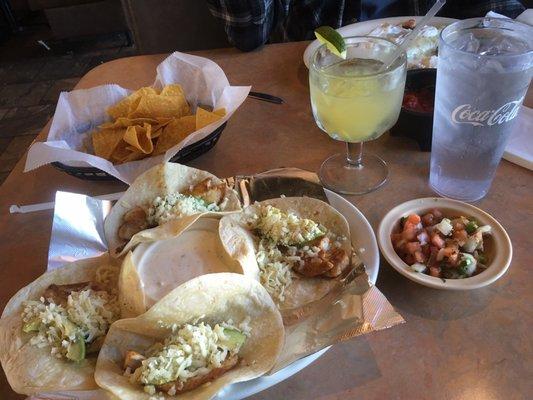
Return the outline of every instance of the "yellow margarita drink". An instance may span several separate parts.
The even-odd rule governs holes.
[[[319,127],[335,139],[352,143],[368,141],[377,138],[393,126],[397,120],[402,102],[405,80],[405,68],[394,68],[394,64],[385,74],[378,72],[383,63],[379,60],[359,58],[353,58],[346,60],[341,60],[321,68],[310,68],[310,87],[312,110],[316,121]]]

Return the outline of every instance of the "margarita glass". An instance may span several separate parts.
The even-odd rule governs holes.
[[[348,194],[361,194],[369,192],[381,186],[387,180],[388,170],[386,163],[378,156],[362,153],[363,142],[378,138],[396,123],[401,109],[406,75],[406,55],[403,51],[390,67],[382,71],[382,67],[399,46],[383,38],[361,36],[345,38],[347,54],[346,59],[341,59],[323,45],[313,54],[309,71],[310,90],[312,110],[317,125],[332,138],[347,143],[347,153],[334,155],[325,160],[320,168],[319,175],[324,186],[337,192]]]

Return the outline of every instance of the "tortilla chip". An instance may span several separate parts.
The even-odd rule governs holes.
[[[153,87],[142,87],[106,110],[113,120],[100,125],[100,131],[93,133],[93,139],[95,154],[116,163],[121,163],[146,157],[152,154],[156,155],[161,154],[184,139],[191,133],[198,129],[218,120],[226,114],[225,108],[221,108],[211,112],[199,107],[197,115],[190,115],[190,108],[185,96],[183,88],[178,84],[164,86],[160,94]]]
[[[111,157],[111,161],[117,164],[138,160],[147,156],[139,150],[123,141],[121,141],[114,152]]]
[[[101,130],[93,132],[92,137],[92,141],[95,155],[103,158],[110,161],[112,153],[113,153],[120,142],[124,134],[125,130],[123,129],[101,129]]]
[[[163,128],[154,150],[154,155],[158,155],[163,153],[186,138],[190,134],[195,131],[195,116],[187,116],[177,119],[175,119]]]
[[[212,112],[207,111],[200,107],[197,108],[196,117],[196,130],[198,130],[217,121],[222,118],[221,117],[221,116]]]
[[[111,161],[115,163],[120,163],[124,162],[129,155],[131,151],[127,149],[128,145],[127,143],[122,140],[118,143],[118,144],[115,149],[111,155],[110,160]]]
[[[151,136],[150,134],[151,139],[153,139],[158,138],[161,134],[163,129],[163,125],[152,125],[151,132]]]
[[[135,125],[139,125],[142,126],[145,122],[151,125],[160,124],[159,120],[152,118],[138,118],[132,119],[125,117],[120,117],[113,121],[105,123],[99,126],[101,129],[124,128]]]
[[[226,109],[224,108],[218,108],[220,109],[216,109],[212,112],[215,114],[221,116],[219,117],[224,117],[226,114]]]
[[[189,130],[195,131],[196,129],[196,116],[194,115],[189,115],[180,118],[181,123]]]
[[[185,100],[185,94],[181,85],[177,84],[170,84],[172,85],[168,85],[163,88],[160,94],[162,96],[172,96],[181,97]]]
[[[129,153],[123,162],[128,162],[138,160],[146,157],[146,155],[145,154],[134,147],[130,146],[126,146],[127,150],[129,150]]]
[[[185,115],[189,112],[189,107],[187,103],[184,104],[182,100],[178,97],[151,95],[147,95],[142,97],[141,97],[138,103],[133,105],[133,107],[128,116],[130,118],[157,118],[155,119],[164,118],[176,118]]]
[[[152,153],[153,149],[153,144],[151,138],[151,132],[152,128],[151,125],[145,123],[142,127],[137,125],[128,127],[124,135],[123,140],[134,148],[143,153],[148,154]]]
[[[114,105],[108,108],[107,112],[111,117],[115,119],[121,117],[126,117],[131,111],[131,106],[135,101],[144,96],[150,94],[156,95],[157,93],[155,89],[151,87],[142,87],[128,96],[123,99]]]

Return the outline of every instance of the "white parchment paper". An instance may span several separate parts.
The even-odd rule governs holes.
[[[110,120],[105,110],[133,91],[113,84],[61,93],[46,142],[34,143],[29,150],[25,168],[25,172],[55,161],[74,166],[92,166],[102,170],[129,184],[139,175],[156,164],[167,161],[183,148],[190,144],[200,141],[226,122],[244,101],[250,90],[249,86],[230,86],[227,78],[222,69],[214,62],[206,58],[175,52],[162,62],[156,69],[156,76],[153,86],[159,89],[169,84],[179,83],[183,88],[194,113],[198,104],[218,108],[225,108],[227,113],[222,119],[193,133],[180,143],[170,149],[163,155],[117,165],[87,152],[90,147],[90,132],[101,124]]]

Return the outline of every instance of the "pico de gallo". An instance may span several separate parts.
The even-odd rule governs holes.
[[[412,271],[427,274],[431,276],[446,279],[458,279],[467,278],[478,274],[487,268],[488,262],[484,247],[484,236],[491,233],[491,227],[487,225],[481,225],[474,218],[462,216],[456,217],[445,217],[439,209],[433,209],[423,214],[411,214],[401,219],[398,230],[391,234],[391,241],[396,252]]]
[[[407,109],[418,112],[423,113],[432,113],[434,109],[434,97],[435,89],[427,87],[421,89],[417,91],[406,91],[404,95],[402,106]]]

